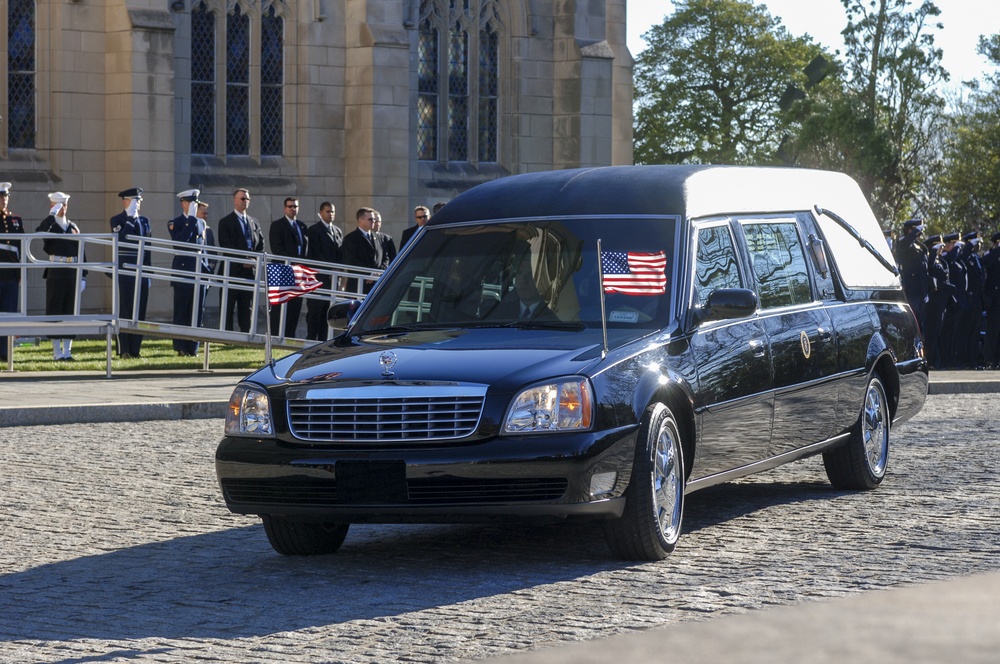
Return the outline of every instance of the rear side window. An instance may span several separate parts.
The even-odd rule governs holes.
[[[762,309],[790,306],[809,303],[813,299],[804,249],[795,221],[746,222],[742,225],[747,244],[750,264]]]

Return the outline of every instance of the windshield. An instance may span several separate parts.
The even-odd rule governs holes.
[[[603,256],[605,316],[609,328],[657,329],[665,326],[670,316],[670,292],[677,272],[674,252],[676,218],[585,218],[428,227],[421,238],[392,271],[364,309],[355,333],[395,328],[416,329],[439,327],[538,327],[576,329],[601,326],[601,302],[598,245],[600,239]]]

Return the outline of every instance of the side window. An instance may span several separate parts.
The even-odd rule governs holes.
[[[722,288],[737,288],[742,287],[738,266],[734,241],[728,225],[722,224],[714,226],[703,227],[698,230],[694,283],[696,304],[705,305],[710,294],[715,290]]]
[[[762,309],[804,304],[813,301],[804,249],[794,221],[744,222],[743,228],[747,243],[749,257]]]

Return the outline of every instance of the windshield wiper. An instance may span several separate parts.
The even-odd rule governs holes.
[[[500,327],[522,329],[546,329],[576,331],[582,331],[588,327],[584,324],[579,322],[563,321],[516,320],[499,326]]]

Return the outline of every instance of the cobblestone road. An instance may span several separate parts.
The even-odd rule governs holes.
[[[215,482],[212,460],[221,420],[29,427],[4,430],[0,454],[0,662],[211,661],[240,662],[431,662],[482,658],[674,623],[1000,568],[1000,421],[995,395],[931,396],[921,416],[895,431],[888,480],[874,493],[843,493],[830,489],[819,457],[689,496],[683,537],[675,553],[662,563],[626,564],[611,558],[594,526],[354,526],[342,550],[331,557],[288,559],[273,553],[257,520],[227,513]]]

